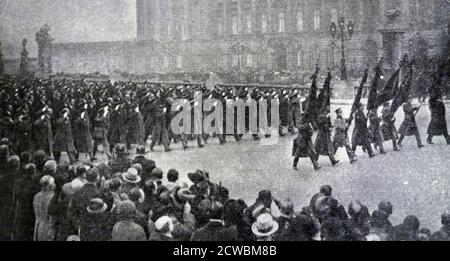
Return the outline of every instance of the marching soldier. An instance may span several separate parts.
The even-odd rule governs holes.
[[[109,118],[108,120],[109,106],[105,106],[98,111],[97,115],[94,120],[94,125],[93,123],[94,131],[93,133],[94,145],[93,149],[94,161],[95,159],[99,144],[100,146],[101,144],[103,148],[103,152],[106,153],[109,160],[113,158],[110,152],[110,147],[108,141],[108,140]]]
[[[293,143],[293,154],[294,158],[293,165],[294,170],[298,170],[297,166],[300,158],[304,158],[309,157],[313,165],[315,171],[321,169],[317,161],[317,154],[313,146],[312,139],[313,133],[313,129],[310,123],[307,122],[306,118],[306,114],[302,114],[302,118],[299,125],[298,132],[299,130],[298,136]]]
[[[58,118],[56,122],[56,133],[54,139],[54,154],[56,162],[60,162],[61,152],[67,152],[71,164],[74,164],[76,161],[76,152],[73,139],[71,123],[69,117],[69,113],[70,113],[68,108],[64,108],[61,112],[61,117]]]
[[[415,136],[417,143],[419,149],[425,147],[422,143],[419,131],[416,123],[415,116],[418,111],[419,111],[420,107],[413,107],[411,102],[412,102],[410,97],[407,102],[404,104],[403,109],[405,115],[404,120],[402,124],[399,129],[400,137],[398,141],[398,145],[402,147],[402,142],[405,136]]]
[[[157,143],[161,142],[163,145],[166,152],[170,152],[169,144],[168,131],[166,127],[167,112],[168,110],[166,105],[160,101],[159,105],[156,107],[155,111],[155,115],[153,127],[152,140],[150,147],[150,149],[152,152],[154,147]]]
[[[385,103],[383,107],[382,113],[382,117],[383,123],[381,127],[384,139],[386,141],[392,140],[393,148],[394,151],[400,151],[397,145],[398,134],[395,125],[395,118],[393,114],[392,116],[391,109],[389,103]]]
[[[88,112],[88,106],[85,102],[81,111],[79,116],[75,119],[74,124],[74,137],[77,154],[77,158],[79,161],[79,153],[87,153],[91,161],[94,159],[93,148],[93,141],[91,131],[91,125],[90,118]]]
[[[126,144],[126,138],[127,132],[125,115],[126,115],[123,104],[117,102],[113,107],[109,117],[110,119],[110,128],[108,131],[108,141],[110,144],[110,149],[115,155],[115,144]]]
[[[144,146],[146,138],[145,137],[144,120],[142,115],[140,111],[139,104],[134,104],[136,105],[132,106],[132,110],[129,114],[129,117],[127,123],[127,134],[126,138],[127,146],[128,150],[132,149],[135,153],[135,151],[138,145]]]
[[[39,117],[33,124],[33,138],[35,146],[35,150],[42,150],[46,152],[47,156],[53,158],[53,146],[54,142],[53,137],[53,133],[51,123],[51,117],[52,113],[51,108],[50,110],[47,105],[39,112],[38,117]]]
[[[448,133],[446,118],[446,110],[445,105],[442,100],[442,98],[434,99],[436,98],[430,98],[429,104],[431,113],[431,119],[430,123],[428,127],[428,136],[427,140],[428,144],[433,144],[432,140],[434,136],[444,136],[446,140],[448,145],[450,145],[450,137]]]
[[[341,108],[338,108],[335,112],[337,116],[337,117],[334,122],[335,131],[335,135],[333,141],[335,152],[341,147],[345,147],[348,156],[350,160],[350,163],[353,163],[357,161],[357,158],[352,149],[350,145],[348,136],[347,131],[348,119],[343,118],[343,113]]]
[[[329,116],[321,114],[318,118],[317,122],[318,128],[318,132],[315,143],[316,159],[318,160],[320,155],[328,156],[331,162],[332,166],[336,166],[340,162],[334,158],[335,153],[333,144],[331,138],[331,121]]]
[[[381,154],[386,154],[384,147],[383,140],[383,136],[380,124],[381,120],[379,116],[378,118],[377,111],[375,110],[368,112],[369,126],[369,128],[370,140],[372,144],[374,144],[375,149],[379,149]]]
[[[364,105],[361,103],[359,103],[357,110],[355,113],[355,126],[353,131],[352,140],[352,151],[356,151],[357,146],[362,146],[363,150],[364,150],[368,153],[370,158],[375,157],[375,156],[372,149],[370,141],[370,134],[369,130],[367,126],[367,118],[364,112]]]

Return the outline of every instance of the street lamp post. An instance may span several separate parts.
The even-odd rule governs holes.
[[[347,27],[345,24],[345,18],[341,17],[338,22],[337,26],[336,23],[332,22],[330,26],[330,30],[331,36],[335,39],[337,35],[338,25],[340,30],[340,34],[339,36],[341,40],[341,52],[342,56],[341,61],[341,80],[347,80],[347,72],[345,56],[345,47],[344,45],[346,37],[345,29],[347,29],[348,36],[349,38],[347,39],[351,39],[352,36],[354,31],[354,27],[352,21],[348,21]]]

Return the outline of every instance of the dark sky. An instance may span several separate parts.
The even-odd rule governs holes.
[[[36,56],[36,44],[34,40],[34,35],[44,23],[48,23],[52,29],[51,36],[58,42],[72,42],[105,41],[126,40],[135,38],[136,33],[135,0],[0,0],[0,40],[2,43],[2,50],[5,57],[12,57],[17,56],[21,49],[21,38],[27,38],[29,45],[28,49],[32,57]]]

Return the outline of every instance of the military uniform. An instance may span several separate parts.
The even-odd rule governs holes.
[[[317,124],[318,124],[318,132],[315,143],[315,149],[317,153],[317,159],[318,159],[320,155],[327,156],[328,156],[333,166],[339,163],[334,157],[335,153],[335,151],[331,138],[331,133],[330,128],[331,130],[330,118],[328,117],[319,117]]]
[[[369,118],[370,125],[369,126],[370,140],[372,144],[374,144],[375,148],[379,148],[381,154],[385,154],[384,146],[383,141],[383,136],[380,124],[381,120],[377,115],[375,112],[369,112],[368,116]]]
[[[393,147],[394,151],[399,151],[397,144],[398,134],[397,135],[397,130],[395,126],[395,117],[391,114],[391,110],[390,106],[384,106],[382,113],[383,124],[382,124],[381,128],[384,140],[387,141],[392,140]]]
[[[152,136],[152,141],[149,149],[153,151],[154,146],[158,143],[160,142],[164,145],[165,151],[170,151],[169,144],[168,131],[166,127],[167,108],[166,106],[161,104],[161,105],[156,108],[155,111],[155,116],[154,120]]]
[[[89,116],[85,113],[84,117],[79,116],[74,122],[74,129],[75,131],[73,132],[75,144],[76,149],[77,153],[85,153],[89,154],[91,160],[94,158],[93,153],[93,140],[91,132],[91,125]]]
[[[76,161],[75,156],[76,152],[74,144],[74,141],[72,133],[72,129],[70,121],[68,117],[60,117],[56,122],[56,133],[54,139],[54,148],[53,148],[56,162],[59,162],[62,151],[67,152],[67,153],[72,164]]]
[[[333,140],[333,144],[336,152],[338,148],[345,147],[348,156],[351,162],[352,163],[356,161],[356,157],[350,145],[348,136],[347,132],[347,128],[348,120],[341,117],[337,117],[334,122],[335,132],[334,138]]]
[[[95,156],[99,145],[101,144],[105,153],[107,154],[108,158],[111,158],[109,142],[108,143],[108,138],[109,120],[107,115],[101,114],[101,111],[94,120],[94,125],[93,123],[94,130],[93,135],[94,143],[93,154],[95,158]]]
[[[310,124],[306,122],[301,122],[298,129],[299,131],[298,137],[294,140],[293,144],[293,148],[292,155],[294,156],[294,160],[293,165],[296,170],[299,159],[309,157],[313,165],[315,170],[321,169],[317,161],[317,154],[313,146],[312,142],[313,130]]]
[[[450,137],[448,133],[446,118],[446,109],[444,103],[441,101],[433,99],[430,99],[429,103],[431,114],[431,120],[427,131],[428,135],[427,142],[432,145],[432,140],[434,136],[442,136],[442,135],[446,138],[447,142],[447,144],[450,144]]]
[[[33,139],[35,147],[35,150],[43,150],[46,152],[47,156],[53,156],[53,133],[49,117],[48,115],[44,115],[44,117],[37,120],[33,123]]]
[[[359,110],[355,113],[355,126],[353,131],[352,140],[352,151],[356,151],[357,146],[362,146],[364,151],[365,150],[370,154],[368,155],[372,157],[374,156],[371,145],[370,140],[370,134],[369,130],[367,126],[367,118],[364,113],[363,111]]]
[[[403,140],[405,136],[415,136],[417,141],[417,144],[419,148],[423,147],[419,131],[416,122],[415,118],[415,114],[419,109],[418,107],[414,108],[410,102],[408,102],[404,104],[403,109],[405,117],[403,122],[399,129],[400,137],[397,144],[401,146]]]

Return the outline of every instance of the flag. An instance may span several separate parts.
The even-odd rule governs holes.
[[[318,108],[317,110],[318,104],[317,94],[318,90],[317,83],[317,78],[319,70],[317,67],[316,70],[312,77],[311,76],[312,82],[310,92],[307,101],[307,105],[305,111],[306,116],[307,114],[307,121],[311,123],[315,122],[317,118]]]
[[[387,102],[391,100],[395,97],[394,94],[394,89],[397,93],[398,89],[398,85],[400,69],[397,69],[392,75],[377,98],[376,103],[376,108]],[[397,91],[396,89],[397,86]]]
[[[326,115],[330,114],[331,98],[331,81],[332,77],[330,72],[328,72],[328,74],[318,98],[318,115]]]
[[[372,81],[370,88],[369,94],[367,107],[368,111],[370,111],[378,108],[377,104],[378,90],[377,91],[378,85],[378,79],[380,78],[381,74],[381,69],[379,63],[375,68],[375,75]]]
[[[367,81],[368,77],[368,69],[366,69],[363,77],[354,100],[352,107],[351,112],[348,123],[347,128],[350,126],[353,120],[354,114],[356,111],[361,100],[364,87]]]
[[[393,100],[391,107],[391,112],[390,110],[391,115],[394,115],[400,107],[400,106],[406,102],[410,93],[412,85],[413,68],[411,63],[409,66],[409,70],[407,75],[401,85],[396,95]]]
[[[433,81],[428,91],[430,98],[430,99],[435,100],[441,97],[442,97],[442,91],[440,87],[442,83],[442,78],[446,73],[450,74],[450,56],[449,58],[439,64],[438,69],[434,75],[433,77]]]

